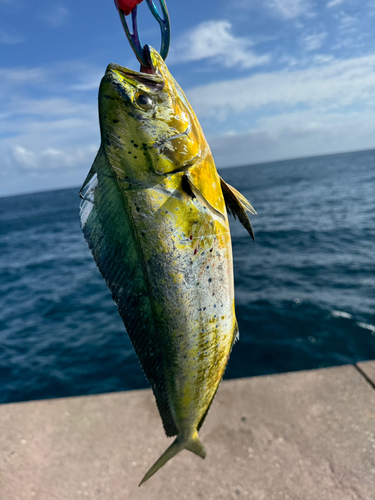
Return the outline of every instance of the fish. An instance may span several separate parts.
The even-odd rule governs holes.
[[[238,219],[254,239],[254,233],[247,213],[257,214],[248,200],[219,176],[208,144],[197,118],[184,93],[169,71],[164,61],[156,50],[147,45],[144,50],[150,67],[143,71],[137,72],[113,63],[108,66],[99,88],[99,116],[101,136],[100,148],[80,192],[81,201],[80,212],[82,230],[100,272],[109,288],[146,377],[151,385],[166,435],[176,438],[143,477],[140,486],[183,448],[205,458],[206,451],[198,435],[223,376],[233,344],[238,336],[238,327],[235,314],[232,251],[228,213]]]

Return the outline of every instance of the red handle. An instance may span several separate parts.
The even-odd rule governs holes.
[[[129,15],[136,5],[140,4],[143,0],[114,0],[116,5],[117,9],[121,9],[124,13],[125,15]]]

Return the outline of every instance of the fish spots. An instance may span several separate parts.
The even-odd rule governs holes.
[[[212,282],[212,278],[209,278],[208,281],[210,284]]]
[[[190,235],[190,240],[194,239],[193,238],[193,235]]]
[[[198,250],[197,251],[197,247],[194,251],[194,255],[196,255]]]
[[[119,123],[119,120],[115,119],[113,119],[113,123],[116,123],[114,124]]]
[[[210,266],[206,266],[206,269],[209,269]]]

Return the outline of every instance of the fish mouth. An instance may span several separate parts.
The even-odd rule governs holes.
[[[122,77],[126,79],[128,83],[135,85],[136,84],[131,81],[142,84],[146,86],[152,90],[156,92],[161,92],[165,85],[164,79],[161,74],[155,71],[155,73],[151,73],[139,72],[126,68],[115,63],[110,63],[107,68],[107,73],[114,74],[119,73]]]

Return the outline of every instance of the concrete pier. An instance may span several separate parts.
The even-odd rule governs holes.
[[[228,381],[223,382],[200,434],[208,452],[205,461],[185,450],[167,464],[141,488],[137,486],[144,473],[171,442],[164,434],[152,393],[148,390],[4,405],[0,406],[0,500],[7,500],[121,500],[129,499],[150,500],[240,499],[263,500],[375,500],[375,361],[334,368]]]

